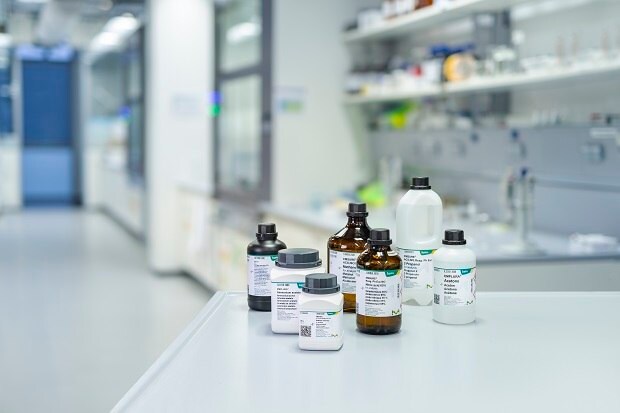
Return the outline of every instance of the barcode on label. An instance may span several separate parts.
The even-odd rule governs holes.
[[[300,335],[303,337],[311,337],[311,326],[300,325]]]
[[[436,304],[440,304],[440,298],[439,294],[434,294],[434,303]]]

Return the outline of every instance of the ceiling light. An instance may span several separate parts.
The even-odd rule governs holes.
[[[93,48],[104,48],[115,47],[121,44],[121,36],[116,33],[108,32],[101,32],[94,38],[91,44]]]
[[[111,18],[106,24],[103,29],[104,32],[112,32],[121,34],[125,34],[130,33],[134,31],[138,28],[140,24],[137,18],[131,15],[127,14]]]

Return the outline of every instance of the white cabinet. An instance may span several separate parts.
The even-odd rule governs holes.
[[[246,290],[246,248],[252,238],[258,218],[233,209],[209,198],[206,194],[188,189],[180,188],[178,197],[179,201],[179,216],[180,234],[179,253],[182,269],[195,277],[207,287],[213,290]]]

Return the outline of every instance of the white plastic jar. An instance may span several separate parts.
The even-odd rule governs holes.
[[[273,333],[297,334],[299,330],[298,300],[305,282],[305,276],[312,273],[320,273],[324,272],[318,250],[306,248],[290,248],[279,251],[275,266],[271,271],[271,325]]]
[[[466,247],[466,242],[463,230],[446,230],[444,235],[443,246],[433,254],[434,280],[433,319],[438,322],[448,324],[466,324],[475,321],[476,315],[475,307],[476,295],[476,255]]]
[[[299,347],[304,350],[339,350],[343,344],[343,308],[344,298],[337,281],[337,276],[333,274],[311,274],[306,276],[303,290],[299,298]]]

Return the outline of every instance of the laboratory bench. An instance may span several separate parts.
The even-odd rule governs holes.
[[[397,412],[401,411],[464,412],[549,412],[620,411],[620,354],[620,292],[510,293],[479,293],[477,297],[477,321],[465,326],[444,325],[432,321],[432,307],[403,306],[403,325],[400,333],[388,336],[369,336],[355,331],[355,314],[344,314],[344,347],[336,352],[309,352],[298,349],[296,335],[276,335],[270,331],[270,314],[248,310],[244,292],[218,292],[172,344],[116,405],[112,412],[313,412]]]
[[[477,255],[478,268],[480,276],[477,283],[478,291],[620,291],[620,250],[594,253],[574,250],[570,245],[569,237],[540,231],[532,231],[530,238],[543,252],[539,254],[514,254],[504,250],[518,239],[516,232],[508,225],[496,222],[475,223],[471,220],[451,219],[444,214],[444,228],[456,228],[463,229],[469,246]],[[346,219],[344,212],[332,207],[300,208],[288,207],[272,204],[262,204],[262,210],[265,220],[277,223],[280,238],[289,245],[301,245],[325,251],[327,239],[345,225]],[[374,228],[385,227],[391,229],[395,228],[394,209],[383,208],[378,210],[371,210],[368,219],[369,225]]]
[[[262,204],[258,210],[236,212],[231,207],[211,198],[210,191],[202,185],[179,182],[178,189],[179,212],[178,217],[181,268],[212,290],[241,290],[246,288],[246,247],[253,237],[258,221],[271,221],[277,224],[280,239],[290,247],[307,247],[319,249],[325,262],[327,239],[345,225],[346,214],[336,208],[297,208],[272,204]],[[517,236],[505,225],[496,223],[474,224],[445,222],[446,227],[455,225],[465,230],[467,242],[478,255],[479,276],[478,291],[620,291],[620,252],[604,253],[582,253],[571,251],[568,237],[534,231],[532,237],[546,253],[541,255],[514,255],[503,252],[500,246],[510,244]],[[394,228],[393,211],[384,210],[371,211],[368,221],[371,226]]]
[[[444,227],[464,229],[469,247],[475,251],[479,263],[490,264],[586,260],[620,259],[620,247],[614,251],[598,252],[576,251],[570,248],[569,237],[540,231],[533,231],[529,238],[543,251],[539,254],[514,254],[503,249],[515,242],[517,238],[516,232],[506,224],[494,222],[476,223],[465,220],[454,221],[444,220]],[[346,225],[346,214],[333,208],[300,208],[279,206],[271,204],[263,204],[261,209],[263,213],[275,222],[282,220],[312,228],[323,233],[320,239],[326,239]],[[395,226],[395,209],[382,208],[378,210],[371,210],[368,219],[369,225],[374,228],[384,227],[393,230]]]

